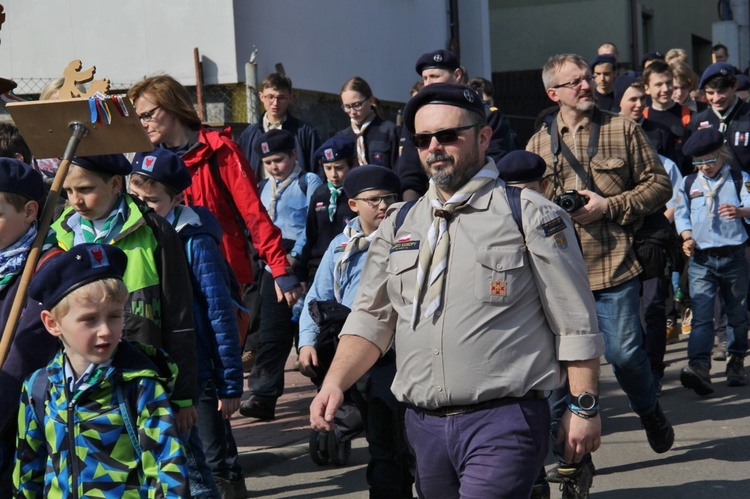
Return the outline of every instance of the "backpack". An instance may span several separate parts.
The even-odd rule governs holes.
[[[741,171],[731,168],[729,170],[731,179],[734,184],[737,196],[741,203],[741,190],[744,183]],[[693,173],[685,177],[685,185],[684,190],[686,194],[686,200],[688,211],[690,211],[691,199],[689,194],[693,184],[697,178],[697,173]],[[743,226],[750,237],[750,227],[744,218],[741,218]]]
[[[240,347],[243,348],[248,334],[251,321],[251,314],[249,309],[245,307],[241,291],[241,286],[226,259],[223,259],[224,266],[229,278],[229,285],[232,303],[235,315],[237,319],[238,325]],[[188,239],[186,246],[186,256],[188,265],[192,267],[192,248],[193,236]]]

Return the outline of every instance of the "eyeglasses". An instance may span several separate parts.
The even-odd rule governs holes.
[[[280,102],[284,102],[289,100],[291,96],[285,95],[271,95],[261,94],[261,98],[265,101],[271,102],[275,101]]]
[[[364,99],[364,100],[350,104],[345,104],[341,106],[341,109],[345,111],[346,112],[353,110],[357,111],[363,107],[364,103],[369,99]]]
[[[476,124],[472,124],[464,126],[451,128],[447,128],[431,133],[420,133],[412,135],[412,141],[414,146],[419,149],[427,148],[430,144],[433,137],[437,140],[439,144],[444,145],[453,143],[457,141],[459,137],[459,132],[479,126]]]
[[[138,116],[140,120],[145,122],[149,122],[153,119],[155,111],[161,107],[159,106],[155,106],[155,107],[138,115]]]
[[[712,164],[718,161],[719,157],[717,157],[719,156],[712,158],[701,161],[694,161],[691,163],[695,166],[699,166]]]
[[[579,89],[583,82],[584,81],[590,84],[594,81],[594,77],[589,75],[577,78],[574,80],[554,86],[551,88],[556,89],[564,87],[575,90]]]
[[[390,205],[396,202],[397,198],[397,194],[389,194],[387,195],[364,198],[353,198],[353,199],[366,202],[370,207],[374,208],[379,206],[382,201],[387,205]]]

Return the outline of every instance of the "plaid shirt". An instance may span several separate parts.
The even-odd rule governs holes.
[[[584,169],[592,172],[594,182],[601,194],[607,199],[611,220],[602,220],[585,225],[575,223],[588,269],[591,290],[601,290],[621,284],[638,275],[642,270],[633,247],[635,231],[640,227],[643,217],[659,209],[671,198],[672,190],[670,180],[654,149],[638,125],[628,118],[602,111],[598,151],[590,163],[587,153],[590,117],[585,118],[574,131],[566,126],[559,114],[556,119],[561,139],[579,160]],[[550,134],[544,129],[533,135],[526,149],[541,156],[548,166],[544,177],[550,181],[545,195],[551,199],[565,190],[586,188],[585,181],[577,176],[562,154],[558,154],[557,183],[553,169],[553,156],[550,149]]]

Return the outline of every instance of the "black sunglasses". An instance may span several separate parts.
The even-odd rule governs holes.
[[[447,128],[431,133],[420,133],[412,135],[412,141],[414,146],[419,149],[427,148],[431,142],[433,137],[437,140],[439,144],[444,145],[453,143],[457,141],[459,136],[459,132],[479,126],[478,123],[464,126],[452,128]]]

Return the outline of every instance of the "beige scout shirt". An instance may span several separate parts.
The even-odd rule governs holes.
[[[476,192],[449,223],[450,246],[442,309],[430,319],[420,318],[415,331],[410,326],[419,244],[425,244],[432,217],[429,202],[423,197],[410,210],[398,232],[394,235],[394,214],[384,220],[371,243],[355,303],[341,334],[354,334],[369,340],[385,352],[395,338],[397,372],[391,388],[398,400],[428,409],[454,405],[472,404],[507,396],[522,396],[531,389],[550,390],[560,386],[564,379],[562,365],[556,360],[582,360],[596,358],[604,352],[602,336],[598,331],[594,301],[570,219],[562,210],[533,191],[523,190],[521,200],[526,244],[512,217],[502,181],[497,180]]]
[[[591,162],[593,181],[607,200],[612,220],[603,220],[585,225],[576,225],[589,275],[592,290],[601,290],[621,284],[637,276],[642,270],[633,248],[634,233],[641,224],[643,217],[663,207],[673,194],[670,180],[654,149],[639,126],[633,120],[603,111],[598,150]],[[541,156],[548,166],[545,176],[550,180],[546,196],[550,199],[566,190],[586,188],[584,180],[578,176],[560,153],[558,160],[558,184],[556,190],[549,133],[545,128],[532,137],[527,146],[528,150]],[[589,162],[587,153],[590,119],[585,119],[575,131],[567,127],[558,113],[557,124],[561,138],[587,171]]]

